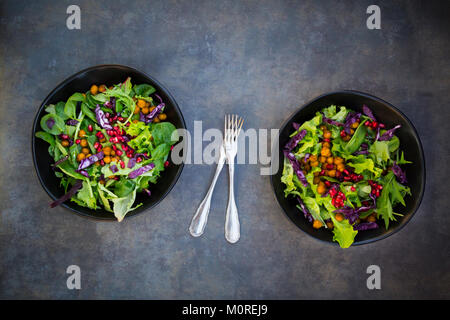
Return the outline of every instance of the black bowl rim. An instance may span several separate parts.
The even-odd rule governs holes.
[[[388,107],[399,113],[411,127],[418,142],[420,150],[422,171],[423,171],[422,183],[419,195],[419,200],[409,216],[401,221],[397,227],[387,231],[385,234],[370,239],[359,241],[355,241],[350,247],[357,246],[375,242],[391,236],[401,230],[413,217],[420,206],[425,192],[426,178],[426,174],[425,157],[421,140],[416,128],[406,115],[400,110],[385,100],[364,92],[353,90],[337,90],[320,95],[306,102],[287,117],[280,127],[280,132],[284,129],[296,114],[315,101],[327,96],[338,94],[352,94],[374,100],[386,105]],[[310,237],[318,241],[336,246],[338,246],[338,242],[320,239],[311,234],[308,233],[295,224],[290,218],[284,209],[276,195],[274,183],[274,178],[275,174],[270,174],[270,180],[271,186],[275,199],[282,210],[286,218],[299,229]],[[275,148],[279,148],[279,139],[277,139],[277,144],[276,142],[272,151],[272,163],[274,156],[278,156],[278,151],[274,152]]]
[[[153,77],[130,66],[117,64],[101,64],[86,68],[68,77],[57,85],[45,98],[36,112],[32,128],[32,136],[31,143],[34,168],[40,183],[43,188],[52,200],[58,199],[47,188],[37,168],[37,163],[35,149],[35,133],[37,129],[38,121],[38,116],[46,105],[51,96],[52,96],[65,85],[72,80],[82,74],[93,70],[107,68],[121,68],[130,70],[130,71],[138,73],[156,83],[161,89],[168,96],[180,115],[183,129],[187,129],[184,117],[178,104],[168,89]],[[175,177],[164,194],[154,203],[145,208],[146,209],[137,213],[126,215],[125,218],[128,219],[139,215],[155,207],[166,197],[176,184],[184,167],[183,161],[179,166]],[[61,206],[74,212],[80,216],[98,221],[118,222],[114,217],[108,218],[98,217],[81,212],[71,207],[65,203],[62,203]]]

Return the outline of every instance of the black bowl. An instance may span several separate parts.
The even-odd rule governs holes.
[[[390,128],[398,124],[403,126],[394,133],[400,138],[400,148],[404,151],[405,159],[414,162],[405,166],[408,182],[412,195],[405,198],[406,206],[396,206],[394,211],[404,215],[391,222],[387,231],[383,224],[377,229],[358,232],[353,245],[365,244],[386,238],[398,231],[408,223],[420,205],[424,193],[425,183],[425,161],[422,146],[416,130],[413,125],[401,111],[387,102],[368,94],[352,91],[340,91],[322,95],[304,105],[285,121],[280,130],[279,140],[275,147],[272,157],[277,157],[281,168],[271,176],[271,183],[278,202],[288,217],[297,227],[316,239],[336,244],[332,239],[334,234],[325,228],[317,230],[305,219],[303,215],[296,207],[297,202],[294,197],[284,198],[284,191],[285,187],[281,180],[284,156],[282,149],[289,139],[289,135],[294,131],[292,122],[302,123],[310,119],[323,108],[333,104],[362,112],[362,107],[364,103],[373,110],[375,117]],[[277,161],[272,158],[272,162]]]
[[[123,82],[127,77],[131,77],[133,84],[139,84],[144,83],[152,85],[166,104],[165,111],[169,121],[173,123],[176,128],[186,128],[185,122],[177,103],[167,89],[162,86],[157,80],[135,69],[120,65],[99,65],[78,72],[62,82],[47,96],[40,106],[34,121],[32,131],[32,150],[34,165],[41,184],[50,197],[55,200],[63,195],[64,191],[60,184],[60,179],[56,177],[50,166],[54,161],[48,152],[48,143],[35,137],[35,132],[40,130],[40,120],[45,114],[45,106],[66,100],[75,92],[87,92],[92,84],[106,84],[107,86]],[[150,198],[147,194],[137,194],[135,204],[144,203],[141,207],[127,214],[126,217],[134,216],[156,206],[172,189],[182,172],[183,164],[170,164],[161,174],[157,184],[152,185]],[[116,220],[113,214],[103,209],[94,210],[80,206],[71,201],[67,201],[61,205],[82,216],[105,220]],[[47,206],[50,202],[42,205]]]

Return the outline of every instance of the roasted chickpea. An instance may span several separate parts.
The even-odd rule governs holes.
[[[319,162],[317,161],[313,161],[315,162],[311,162],[310,166],[311,164],[311,167],[315,167],[319,166]]]
[[[343,163],[343,159],[340,157],[335,157],[334,160],[334,164],[338,165],[342,163]]]
[[[84,153],[86,155],[90,153],[90,150],[88,148],[84,147],[83,149],[82,147],[82,153]]]
[[[328,142],[323,142],[322,145],[323,148],[330,148],[331,146],[332,145]]]
[[[334,157],[328,157],[326,162],[329,164],[333,164],[334,159],[332,158]]]
[[[154,110],[156,108],[153,106],[149,108],[150,112]]]
[[[99,86],[98,91],[102,93],[106,91],[107,88],[106,85],[103,84]]]
[[[136,104],[136,106],[133,113],[135,114],[139,114],[140,110],[140,109]]]
[[[144,106],[141,110],[144,115],[145,113],[145,115],[149,113],[149,111],[150,113],[149,108],[145,107]]]
[[[90,89],[90,91],[92,95],[96,95],[98,93],[98,89],[99,89],[97,85],[92,85]]]
[[[357,122],[354,122],[351,126],[351,128],[356,129],[359,125],[361,123]]]
[[[323,194],[326,190],[325,184],[321,181],[318,186],[317,191],[319,194]]]
[[[105,156],[110,155],[111,155],[111,151],[112,151],[111,147],[107,146],[108,147],[104,147],[103,150]]]
[[[319,159],[319,160],[321,163],[325,163],[327,159],[325,156],[321,156]]]
[[[69,141],[67,140],[63,140],[61,143],[62,146],[67,147],[69,146]]]
[[[339,172],[343,172],[345,169],[345,165],[342,163],[341,163],[337,165],[337,169]]]
[[[350,135],[346,135],[346,136],[342,138],[343,141],[348,142],[351,138],[351,136]]]
[[[140,121],[136,119],[131,122],[135,123],[138,123]]]
[[[111,156],[111,162],[117,162],[118,161],[116,157],[115,156]]]
[[[330,137],[332,136],[330,131],[325,131],[323,135],[324,138],[328,139],[332,138]]]
[[[84,159],[85,159],[85,154],[81,153],[80,152],[77,156],[77,161],[80,162]]]
[[[141,99],[138,99],[137,104],[138,107],[140,108],[144,108],[146,104],[146,101]]]
[[[105,156],[103,159],[106,164],[109,164],[111,161],[111,157],[109,156]]]
[[[336,220],[340,222],[341,221],[345,218],[344,217],[341,213],[336,213],[335,218]]]
[[[308,165],[304,165],[306,166],[304,167],[306,171],[310,171],[311,170],[311,166],[307,164]]]
[[[110,154],[111,156],[115,156],[116,154],[116,153],[113,149]]]
[[[320,182],[320,178],[321,177],[318,176],[314,177],[313,182],[315,184],[319,184]]]
[[[104,183],[105,185],[105,180],[100,180],[99,183],[103,185]],[[96,164],[97,164],[97,163],[96,162]]]
[[[367,216],[367,221],[370,222],[374,222],[376,221],[376,217],[375,214],[371,214],[368,218]]]
[[[318,220],[314,220],[313,224],[313,228],[318,229],[322,227],[322,223]]]
[[[154,118],[153,122],[155,123],[159,123],[160,121],[161,120],[157,117],[155,118]]]
[[[88,145],[88,143],[86,139],[82,139],[80,142],[80,145],[83,147],[87,147]]]
[[[106,142],[106,137],[104,137],[100,139],[99,138],[99,142],[103,143]]]
[[[326,130],[326,126],[325,125],[321,125],[319,128],[321,129],[319,130],[325,131]]]
[[[86,132],[82,129],[80,131],[79,129],[78,137],[82,138],[86,136]]]
[[[327,172],[327,174],[329,177],[333,177],[333,179],[336,175],[336,170],[334,169],[330,170]]]
[[[149,108],[150,106],[150,102],[146,101],[145,103],[145,107]]]
[[[329,228],[327,229],[333,229],[334,226],[332,222],[330,221],[328,222],[326,222],[327,227]]]
[[[350,134],[353,135],[355,131],[353,130],[355,129],[350,129]]]
[[[310,162],[314,162],[317,161],[317,156],[315,155],[311,155],[309,158]]]
[[[158,118],[162,121],[166,120],[167,119],[167,115],[164,113],[162,113],[158,115]]]
[[[320,174],[320,172],[316,171],[318,172],[315,172],[313,173],[314,177],[318,177]]]

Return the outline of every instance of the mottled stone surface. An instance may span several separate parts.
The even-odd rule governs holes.
[[[353,299],[450,298],[450,222],[448,193],[450,54],[448,1],[377,1],[381,8],[382,30],[367,30],[365,9],[374,1],[79,1],[82,13],[82,30],[66,29],[66,8],[73,1],[0,1],[0,298],[61,299],[145,298],[206,299],[210,298],[291,299],[349,298]],[[101,63],[125,64],[147,72],[167,86],[178,102],[191,129],[195,120],[203,120],[203,128],[221,127],[223,114],[236,111],[247,119],[246,128],[277,128],[298,106],[320,94],[338,89],[352,89],[368,92],[395,104],[414,122],[421,136],[427,159],[427,186],[424,200],[414,219],[400,232],[380,242],[343,250],[308,237],[287,220],[276,202],[267,177],[260,176],[258,165],[240,165],[237,169],[237,190],[242,229],[242,240],[236,245],[227,244],[223,236],[224,214],[227,198],[227,176],[222,174],[217,185],[206,233],[199,239],[191,238],[187,231],[190,220],[207,187],[214,168],[206,165],[188,165],[170,195],[156,209],[118,224],[92,221],[77,216],[62,208],[48,209],[49,198],[39,184],[31,161],[30,142],[32,121],[39,104],[56,84],[81,69]],[[369,291],[366,287],[366,266],[377,263],[382,268],[382,291]],[[78,264],[82,271],[82,290],[66,289],[66,266]]]

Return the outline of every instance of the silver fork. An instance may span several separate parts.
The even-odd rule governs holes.
[[[244,120],[237,115],[225,115],[225,122],[224,147],[229,169],[229,196],[226,214],[225,227],[225,237],[228,242],[235,243],[240,239],[240,226],[237,207],[236,208],[234,193],[234,160],[237,153],[237,139],[243,124]]]
[[[205,197],[200,204],[195,214],[192,219],[189,229],[191,236],[198,237],[202,235],[206,226],[210,209],[211,200],[212,196],[215,186],[217,180],[223,167],[225,160],[225,152],[223,143],[220,148],[218,162],[215,174],[212,181],[209,189]]]

